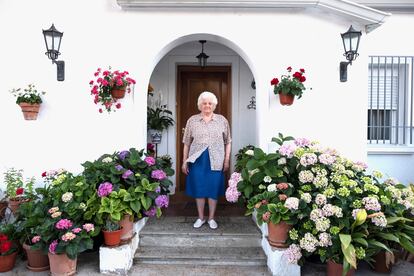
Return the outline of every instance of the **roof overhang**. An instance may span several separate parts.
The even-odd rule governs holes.
[[[351,1],[341,0],[257,0],[241,0],[237,1],[231,0],[218,0],[214,1],[208,0],[125,0],[117,0],[118,5],[125,9],[163,8],[168,9],[190,8],[199,9],[205,8],[220,9],[232,8],[233,9],[241,8],[246,9],[318,9],[332,14],[343,17],[364,27],[366,32],[369,32],[383,24],[391,14],[363,5]]]

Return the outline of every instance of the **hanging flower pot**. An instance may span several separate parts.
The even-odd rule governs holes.
[[[279,93],[279,98],[281,105],[288,105],[288,106],[293,104],[294,100],[294,95]]]
[[[18,105],[21,107],[24,117],[25,120],[36,120],[39,112],[40,106],[40,104],[32,104],[23,102]]]
[[[341,264],[339,264],[331,260],[328,260],[327,265],[327,276],[342,276],[343,269],[343,265]],[[351,268],[347,273],[346,276],[353,276],[355,272],[355,269]]]
[[[120,244],[121,240],[121,233],[122,227],[121,229],[113,231],[109,231],[103,230],[102,231],[104,235],[104,239],[105,245],[110,246],[117,246]]]
[[[32,249],[30,245],[29,245],[25,243],[22,245],[26,252],[28,264],[27,262],[27,268],[32,271],[37,272],[48,270],[49,270],[49,259],[47,255],[45,254],[40,250],[36,250]]]
[[[121,233],[120,238],[122,243],[126,243],[127,242],[132,238],[134,233],[133,228],[133,220],[132,222],[131,217],[129,214],[125,214],[123,217],[123,219],[119,221],[119,225],[123,228],[121,228]]]
[[[66,255],[68,254],[53,254],[49,252],[48,255],[50,266],[50,272],[52,276],[67,276],[76,275],[77,259],[71,259]]]
[[[271,246],[279,248],[286,248],[289,246],[285,243],[288,237],[288,233],[289,231],[292,227],[292,225],[288,224],[284,221],[282,221],[277,224],[273,224],[273,223],[269,221],[268,224],[268,241]]]
[[[126,90],[125,88],[114,88],[111,90],[111,94],[113,98],[118,99],[124,98]]]
[[[0,272],[5,272],[9,271],[13,269],[15,265],[17,254],[17,252],[14,252],[8,255],[0,256]]]

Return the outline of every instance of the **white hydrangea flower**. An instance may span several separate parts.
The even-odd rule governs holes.
[[[254,155],[254,151],[250,149],[245,152],[246,155],[253,156]]]
[[[67,202],[71,201],[73,197],[73,193],[71,192],[67,192],[63,194],[61,198],[63,202]]]
[[[270,192],[278,191],[277,190],[276,184],[270,184],[269,186],[268,184],[267,190]]]
[[[263,180],[265,183],[270,183],[272,180],[273,179],[269,176],[265,176]]]
[[[312,197],[310,193],[304,193],[301,195],[301,199],[307,203],[310,203],[312,199]]]
[[[105,163],[109,163],[113,161],[111,157],[107,157],[103,159],[102,162]]]
[[[287,162],[285,157],[281,157],[283,158],[278,159],[277,163],[279,164],[277,165],[283,165],[287,163],[285,162]]]

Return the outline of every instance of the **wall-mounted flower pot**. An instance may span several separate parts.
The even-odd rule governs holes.
[[[279,98],[281,105],[288,105],[288,106],[293,104],[294,100],[294,96],[289,94],[285,94],[279,93]]]
[[[288,237],[288,233],[292,226],[283,221],[282,221],[277,224],[273,224],[273,223],[269,221],[268,226],[268,241],[271,246],[279,248],[286,248],[289,246],[285,243]]]
[[[40,250],[36,250],[32,249],[30,245],[29,245],[25,243],[22,245],[26,252],[27,258],[27,268],[32,271],[37,272],[48,270],[49,270],[49,259],[47,255],[45,254]]]
[[[18,105],[21,107],[24,117],[25,120],[36,120],[39,112],[40,106],[40,104],[35,104],[25,103],[23,102]]]
[[[124,98],[126,90],[125,88],[117,89],[116,90],[115,88],[111,90],[111,94],[113,98],[118,99]]]
[[[114,231],[110,231],[102,230],[102,231],[104,235],[104,239],[105,245],[110,246],[117,246],[120,244],[121,240],[121,233],[122,227],[121,229]]]

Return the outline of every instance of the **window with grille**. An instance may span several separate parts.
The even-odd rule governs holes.
[[[368,143],[373,144],[406,145],[413,145],[413,57],[399,56],[370,56],[368,80],[368,120],[367,135]]]

